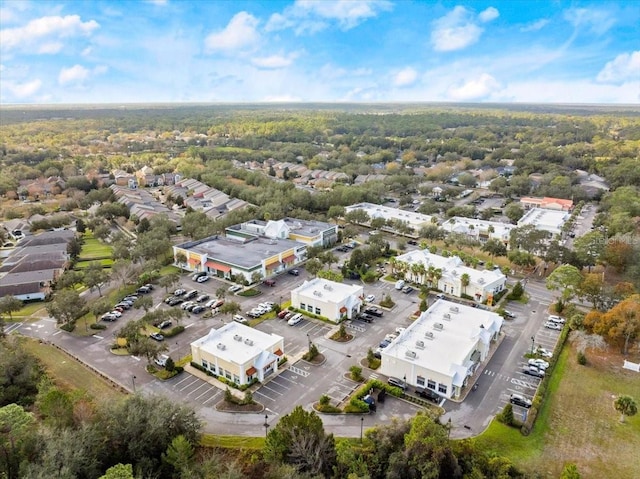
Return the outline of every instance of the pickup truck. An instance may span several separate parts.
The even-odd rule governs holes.
[[[374,307],[369,307],[364,309],[364,313],[367,314],[378,317],[382,317],[383,316],[383,312],[381,309]]]

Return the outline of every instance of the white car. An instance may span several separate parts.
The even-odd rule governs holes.
[[[113,310],[108,313],[118,318],[120,318],[122,315],[122,313],[116,310]]]
[[[236,292],[241,290],[242,288],[242,286],[238,285],[233,285],[228,288],[229,293],[230,292]]]
[[[537,348],[536,353],[537,354],[543,357],[549,358],[553,357],[553,353],[544,348]]]
[[[396,334],[390,333],[392,334],[387,334],[384,339],[390,342],[391,342],[397,338],[398,336]]]
[[[366,296],[365,301],[369,303],[375,301],[375,296],[376,295],[370,294]]]
[[[564,324],[566,320],[564,318],[554,315],[550,315],[547,320],[555,323]]]
[[[298,313],[297,313],[288,320],[288,325],[293,326],[299,323],[303,318],[302,314]]]
[[[399,327],[397,328],[396,328],[395,332],[397,335],[401,335],[405,330],[407,328]]]
[[[233,321],[243,324],[249,323],[248,322],[248,320],[242,316],[237,314],[233,316]]]
[[[210,279],[209,276],[206,275],[198,277],[196,281],[199,283],[203,283],[209,280]]]
[[[548,362],[542,359],[537,358],[533,358],[528,360],[528,364],[531,365],[538,367],[540,369],[546,370],[549,366]]]
[[[159,366],[164,367],[166,364],[166,362],[169,358],[169,356],[164,354],[162,354],[157,358],[153,361]]]
[[[563,328],[562,324],[556,322],[550,321],[548,321],[544,324],[545,328],[561,331]]]

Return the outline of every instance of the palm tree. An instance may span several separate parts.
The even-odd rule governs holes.
[[[618,397],[614,403],[614,406],[617,411],[621,413],[620,422],[625,422],[625,416],[634,416],[637,412],[637,405],[634,399],[630,396],[626,395],[623,395]]]
[[[418,276],[418,283],[423,285],[424,281],[424,276],[426,272],[426,268],[424,264],[425,263],[419,262],[421,263],[417,263],[417,267],[416,269]]]
[[[470,282],[470,278],[469,274],[465,273],[463,274],[462,274],[460,278],[462,287],[463,287],[463,294],[466,294],[466,288],[469,284]]]
[[[443,275],[443,273],[442,269],[438,268],[434,269],[434,277],[436,285],[437,286],[439,282]]]
[[[389,259],[389,263],[391,268],[391,271],[392,275],[395,274],[395,270],[397,266],[397,261],[395,256]]]
[[[180,268],[184,271],[186,268],[187,259],[186,255],[182,252],[178,252],[175,256],[175,260],[176,264],[180,266]]]

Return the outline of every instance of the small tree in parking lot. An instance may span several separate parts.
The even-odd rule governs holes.
[[[174,360],[170,357],[168,357],[165,362],[165,369],[169,372],[173,372],[175,369],[175,364]]]
[[[505,424],[511,426],[513,425],[515,420],[513,412],[513,407],[511,403],[507,403],[504,408],[502,412],[498,417],[499,421],[500,421]]]
[[[363,378],[362,373],[362,368],[356,365],[354,365],[350,367],[350,374],[351,378],[355,381],[362,381]]]

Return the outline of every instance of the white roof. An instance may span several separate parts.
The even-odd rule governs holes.
[[[320,298],[324,301],[334,303],[339,303],[344,301],[353,296],[361,296],[363,293],[363,286],[339,283],[327,280],[323,278],[316,278],[309,281],[306,281],[296,289],[292,290],[292,293],[296,293],[302,296],[310,298],[316,297]]]
[[[516,227],[516,225],[493,221],[482,220],[456,216],[446,221],[440,227],[446,231],[467,234],[477,234],[481,232],[488,235],[492,238],[504,240],[508,240],[510,237],[510,231]],[[494,229],[494,233],[488,233],[488,230],[491,225]],[[469,228],[473,225],[473,229]]]
[[[450,377],[461,376],[463,381],[466,374],[460,373],[467,370],[469,365],[465,361],[476,347],[478,341],[487,344],[493,334],[499,331],[504,319],[498,314],[484,310],[454,303],[444,300],[438,300],[404,331],[401,335],[382,351],[382,362],[387,357],[394,357],[404,361],[410,361],[423,367]],[[408,350],[415,353],[415,357],[409,360],[406,354]],[[457,312],[451,308],[457,308]],[[448,314],[449,318],[444,317]]]
[[[239,364],[245,363],[247,360],[261,355],[264,356],[265,350],[271,349],[282,341],[283,337],[273,334],[269,334],[236,322],[231,322],[218,329],[213,329],[205,336],[191,343],[191,347],[196,347],[203,351],[207,352],[224,360],[232,363]],[[225,347],[219,347],[220,344]]]
[[[537,229],[547,231],[555,234],[560,233],[562,227],[565,221],[569,218],[570,214],[566,211],[552,210],[540,208],[531,208],[518,222],[518,227],[529,225],[534,225]]]
[[[462,274],[469,274],[470,284],[475,284],[485,287],[496,282],[501,282],[506,279],[505,275],[498,269],[494,270],[479,270],[465,266],[462,260],[458,256],[445,257],[431,253],[426,250],[413,250],[396,257],[396,260],[410,264],[422,262],[426,268],[431,266],[442,270],[442,279],[449,279],[460,278]]]
[[[345,207],[345,211],[348,212],[359,209],[363,210],[368,214],[371,219],[377,218],[394,219],[404,221],[413,227],[420,227],[426,224],[430,224],[432,216],[410,211],[364,202]]]

